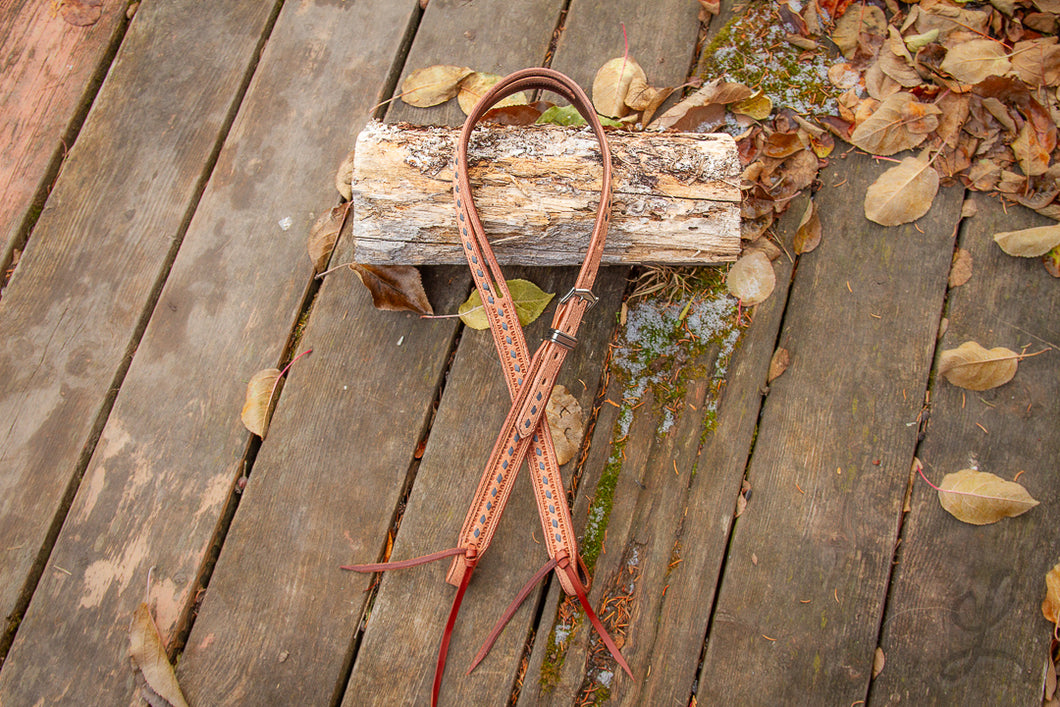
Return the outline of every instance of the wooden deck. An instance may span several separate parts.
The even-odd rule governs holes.
[[[22,0],[0,10],[2,162],[0,172],[0,266],[14,268],[0,299],[0,525],[0,705],[140,703],[127,654],[130,616],[148,599],[191,705],[426,704],[437,646],[453,595],[443,563],[372,577],[341,572],[338,565],[380,558],[392,533],[394,559],[451,547],[509,399],[488,337],[445,320],[377,311],[351,275],[315,280],[304,242],[316,216],[339,203],[333,176],[368,118],[455,125],[463,121],[455,102],[429,110],[382,102],[409,70],[444,62],[499,73],[548,62],[588,88],[598,65],[623,52],[623,22],[631,50],[656,85],[680,85],[695,64],[699,4],[683,0],[539,0],[432,0],[422,12],[416,0],[143,2],[130,20],[122,3],[105,2],[101,20],[84,29],[65,24],[50,0]],[[590,414],[588,449],[564,470],[576,481],[574,516],[595,561],[591,598],[618,638],[637,681],[615,672],[555,582],[546,582],[518,612],[484,663],[468,677],[462,674],[494,619],[545,558],[535,544],[536,510],[522,481],[465,598],[442,691],[443,704],[1040,704],[1051,633],[1039,610],[1046,571],[1060,559],[1060,288],[1035,259],[1009,258],[990,241],[993,232],[1047,223],[1032,212],[950,186],[918,223],[887,230],[864,219],[859,204],[879,169],[868,157],[836,151],[816,193],[825,238],[813,253],[777,261],[778,287],[738,336],[671,349],[674,388],[638,390],[620,359],[647,304],[626,303],[628,268],[607,268],[595,289],[600,297],[560,378]],[[970,465],[1021,481],[1042,505],[1019,517],[981,528],[960,523],[940,509],[935,492],[909,471],[918,457],[931,479]],[[936,351],[967,341],[1047,352],[1022,362],[1013,382],[983,394],[966,393],[934,377]],[[289,373],[264,443],[243,429],[238,417],[249,376],[311,348]],[[453,312],[472,287],[464,268],[430,266],[423,275],[435,311]],[[946,280],[955,245],[972,252],[976,270],[967,285],[949,289]],[[509,269],[553,292],[568,289],[573,269]],[[777,346],[790,351],[791,367],[767,386],[767,368]],[[779,223],[777,236],[789,245],[802,210],[798,202]],[[349,261],[353,244],[341,239],[332,262]],[[531,346],[544,332],[547,314],[527,331]],[[966,197],[978,204],[978,216],[961,219]]]

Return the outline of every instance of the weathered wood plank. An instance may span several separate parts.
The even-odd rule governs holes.
[[[486,460],[510,403],[492,340],[486,332],[467,331],[463,334],[393,549],[393,559],[404,559],[453,546]],[[479,565],[467,593],[449,650],[448,668],[441,695],[441,704],[504,704],[511,690],[534,611],[534,601],[526,601],[483,663],[469,677],[463,674],[497,618],[521,587],[548,558],[539,540],[541,529],[531,491],[523,473],[516,486],[494,540]],[[384,704],[422,704],[429,699],[437,650],[455,590],[443,580],[448,564],[443,562],[432,566],[384,574],[346,694],[345,705]],[[591,408],[614,320],[592,310],[579,331],[579,345],[569,356],[559,379],[586,410]],[[564,292],[576,276],[574,269],[529,270],[512,268],[507,277],[531,277],[548,292]],[[623,283],[615,282],[597,292],[605,312],[618,306]],[[535,348],[551,323],[552,307],[527,330],[528,343]]]
[[[141,591],[145,578],[125,575],[101,557],[95,542],[106,545],[106,535],[85,539],[89,552],[45,571],[49,549],[102,424],[113,395],[180,240],[271,16],[271,5],[254,2],[203,7],[195,2],[145,4],[127,35],[44,210],[0,306],[0,371],[5,383],[0,394],[0,449],[0,612],[15,626],[41,571],[52,592],[69,592],[93,607],[109,590]],[[21,702],[63,693],[63,678],[45,668],[51,661],[21,660],[17,642],[0,675],[0,701]],[[27,637],[58,623],[55,635],[71,637],[66,648],[89,659],[101,648],[102,635],[125,629],[95,624],[76,634],[64,616],[30,612],[22,626]],[[106,553],[136,552],[137,548],[108,547]],[[143,519],[112,519],[131,528]],[[101,455],[117,448],[103,445]]]
[[[596,71],[608,58],[622,55],[622,22],[628,34],[630,52],[646,69],[649,79],[655,85],[675,85],[684,82],[698,30],[695,7],[681,2],[656,3],[649,14],[636,2],[588,2],[574,6],[559,44],[553,66],[589,86]],[[689,413],[689,420],[679,420],[669,440],[629,447],[613,495],[616,504],[607,523],[605,549],[595,569],[592,599],[599,610],[601,596],[612,593],[627,577],[621,576],[626,566],[626,540],[642,532],[641,538],[657,540],[652,549],[639,557],[666,555],[663,569],[669,562],[673,536],[664,540],[662,527],[676,520],[664,512],[652,517],[647,494],[663,491],[660,496],[679,494],[683,483],[673,484],[673,457],[667,458],[663,448],[675,451],[686,474],[680,478],[687,482],[688,451],[679,450],[678,436],[687,442],[687,436],[696,423],[696,413]],[[584,626],[570,636],[561,666],[553,632],[557,620],[560,592],[552,586],[538,627],[531,658],[522,686],[519,704],[570,703],[576,699],[586,681],[588,636]],[[585,523],[588,496],[594,494],[611,455],[612,405],[604,405],[597,427],[575,510],[576,523]],[[639,678],[646,672],[639,634],[632,632],[624,637],[623,651]],[[658,422],[652,414],[634,417],[628,439],[653,440]],[[660,475],[644,483],[654,491],[645,491],[636,482],[644,480],[626,468]],[[641,564],[651,576],[659,562],[643,558]],[[647,603],[658,601],[663,587],[652,586]],[[704,393],[697,382],[687,392],[694,399]],[[651,584],[642,571],[637,583]],[[612,391],[608,398],[618,401],[622,396]],[[698,661],[698,650],[691,663]],[[543,681],[552,689],[545,691]]]
[[[961,198],[959,190],[943,190],[921,224],[884,229],[850,214],[849,203],[858,203],[881,168],[865,157],[851,155],[821,172],[826,187],[815,196],[825,235],[820,246],[799,263],[779,345],[791,352],[791,368],[773,383],[763,411],[748,474],[753,494],[744,514],[736,521],[698,685],[699,701],[847,704],[865,699],[909,467],[917,440],[916,420],[926,388]]]
[[[6,3],[0,17],[0,64],[4,69],[0,76],[0,153],[5,157],[0,163],[0,263],[6,263],[23,235],[34,212],[65,151],[71,146],[80,118],[87,109],[86,104],[105,72],[115,46],[124,32],[126,6],[120,2],[102,5],[100,19],[89,27],[77,27],[65,21],[52,0],[19,0]]]
[[[735,260],[740,248],[739,205],[740,167],[731,135],[615,132],[608,133],[614,171],[612,218],[603,255],[603,264],[671,263],[692,264]],[[598,147],[592,132],[548,126],[513,128],[485,126],[476,131],[469,149],[470,176],[480,214],[501,264],[546,265],[580,264],[595,216],[600,174]],[[355,256],[358,262],[386,264],[461,264],[465,258],[456,230],[451,226],[453,161],[460,130],[453,128],[420,128],[372,123],[358,137],[354,163],[353,185]]]
[[[963,391],[938,378],[933,386],[930,424],[919,451],[925,474],[937,484],[945,474],[972,467],[1009,479],[1022,471],[1019,480],[1042,504],[1020,517],[984,527],[962,524],[939,507],[937,493],[916,477],[880,641],[886,657],[885,669],[872,685],[871,699],[882,703],[1037,704],[1042,696],[1042,668],[1048,654],[1050,628],[1040,613],[1045,573],[1057,562],[1060,543],[1060,493],[1056,481],[1055,459],[1060,458],[1060,439],[1057,435],[1060,392],[1060,290],[1037,260],[1006,256],[992,241],[993,233],[1054,223],[1019,206],[1005,208],[995,199],[974,195],[979,214],[965,221],[959,244],[973,255],[973,274],[968,283],[949,291],[948,324],[941,348],[953,348],[967,340],[1031,352],[1049,349],[1045,354],[1021,361],[1014,380],[1001,387],[983,392]]]
[[[675,379],[668,394],[663,386],[645,386],[645,372],[632,376],[626,359],[639,344],[636,332],[653,312],[669,312],[670,321],[676,321],[687,300],[667,307],[658,302],[632,306],[625,335],[621,335],[604,412],[615,411],[598,423],[575,516],[580,528],[592,517],[591,537],[606,538],[597,566],[593,599],[629,615],[622,632],[625,656],[635,667],[635,684],[619,674],[606,688],[615,704],[686,704],[692,692],[721,562],[758,415],[766,373],[784,310],[792,263],[784,257],[775,264],[779,284],[772,297],[754,310],[754,323],[732,347],[735,328],[714,332],[711,346],[694,343],[684,328],[678,328],[668,345],[654,344],[665,352],[652,363]],[[600,672],[617,673],[608,660],[585,664],[591,648],[583,621],[571,632],[570,606],[557,616],[557,590],[552,587],[520,697],[521,705],[578,703],[587,688],[600,686]],[[728,312],[723,318],[735,319],[735,302],[716,292],[707,308],[701,295],[690,305],[688,316],[700,327],[704,311]],[[797,204],[782,221],[782,235],[789,243],[801,211]],[[616,578],[636,572],[636,583],[624,599]],[[627,416],[617,428],[617,416]]]

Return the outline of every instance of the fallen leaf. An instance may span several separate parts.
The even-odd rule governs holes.
[[[861,3],[850,8],[839,17],[831,36],[833,40],[847,59],[853,59],[857,49],[863,42],[863,36],[877,36],[881,39],[888,25],[886,17],[882,9],[876,6],[865,3]]]
[[[354,168],[354,152],[351,150],[345,157],[336,173],[335,184],[337,190],[345,201],[349,202],[352,198],[352,189],[351,185]]]
[[[84,27],[93,25],[102,17],[102,10],[103,0],[62,0],[60,7],[60,11],[64,21],[73,26]]]
[[[772,356],[769,367],[767,377],[767,385],[784,373],[788,368],[790,364],[790,354],[788,350],[784,348],[777,348]]]
[[[877,647],[874,652],[874,656],[872,672],[872,678],[874,679],[881,674],[885,666],[886,661],[884,652],[881,647]]]
[[[542,290],[534,283],[523,279],[505,280],[521,326],[526,326],[538,318],[554,297],[554,293],[547,293]],[[468,326],[477,330],[484,330],[489,328],[489,322],[486,314],[483,309],[480,295],[476,288],[465,302],[457,309],[462,321]]]
[[[1007,232],[1000,232],[994,235],[994,240],[1004,252],[1010,255],[1020,257],[1036,257],[1044,255],[1053,249],[1060,245],[1060,224],[1043,226]]]
[[[983,525],[996,522],[1006,517],[1015,517],[1038,505],[1022,485],[1015,482],[1004,480],[994,474],[968,469],[945,475],[939,487],[938,495],[942,507],[957,519],[970,524]]]
[[[820,220],[815,202],[810,199],[798,226],[793,243],[796,254],[812,252],[819,244],[821,239],[821,225]]]
[[[1044,267],[1048,273],[1055,278],[1060,278],[1060,246],[1057,246],[1041,257]]]
[[[950,75],[958,81],[969,86],[976,84],[991,76],[1004,76],[1011,68],[1011,63],[1007,57],[1008,52],[1001,42],[990,39],[975,39],[956,44],[948,49],[945,57],[940,66],[940,70]]]
[[[775,274],[771,263],[766,255],[757,249],[741,257],[731,267],[726,278],[726,282],[729,292],[746,306],[753,306],[766,300],[771,294],[775,286]]]
[[[465,77],[459,82],[457,97],[459,105],[465,115],[469,115],[476,104],[502,77],[496,74],[479,72],[473,72]],[[501,100],[494,104],[494,108],[528,104],[527,95],[523,92],[518,92]]]
[[[730,109],[734,114],[746,115],[756,120],[765,120],[771,114],[773,107],[772,100],[762,92],[759,92],[750,97],[736,102],[731,105]]]
[[[188,707],[166,653],[165,648],[147,604],[142,602],[135,610],[130,628],[130,643],[129,654],[143,676],[148,686],[160,697],[174,707]]]
[[[546,406],[545,413],[555,447],[558,464],[562,466],[574,458],[581,446],[585,431],[585,418],[581,407],[576,398],[562,385],[555,385]]]
[[[724,105],[742,100],[750,97],[753,93],[752,89],[740,83],[728,82],[717,79],[708,83],[666,111],[655,123],[655,127],[661,130],[673,129],[678,130],[686,129],[676,125],[685,118],[686,114],[695,109],[700,109],[710,106],[718,106],[713,110],[720,110],[724,115]]]
[[[274,391],[281,371],[275,368],[265,368],[254,374],[248,383],[246,392],[245,401],[241,414],[241,421],[250,432],[264,439],[267,433],[271,415],[271,404]]]
[[[394,265],[387,266],[352,263],[349,266],[371,293],[374,305],[377,309],[391,311],[409,311],[420,314],[433,314],[433,310],[424,291],[419,271],[414,266]]]
[[[435,65],[411,72],[403,82],[401,97],[404,102],[415,107],[428,107],[443,103],[458,94],[461,81],[466,77],[474,72],[471,68],[448,65]]]
[[[952,384],[962,388],[979,391],[991,389],[1003,385],[1012,379],[1018,367],[1018,354],[1004,347],[997,347],[987,350],[975,341],[966,341],[957,348],[943,351],[939,363],[939,372]]]
[[[878,155],[890,155],[915,147],[925,140],[928,134],[938,126],[937,114],[941,111],[935,107],[917,102],[912,93],[900,92],[887,97],[872,114],[872,115],[858,126],[850,137],[850,142],[867,152]]]
[[[1012,69],[1024,82],[1031,86],[1055,86],[1060,80],[1060,46],[1055,35],[1031,40],[1016,42],[1013,46],[1011,57]]]
[[[867,190],[864,203],[865,214],[868,219],[884,226],[894,226],[913,221],[921,217],[929,211],[939,185],[939,175],[929,163],[925,153],[917,157],[906,157],[897,165],[885,171]]]
[[[1046,596],[1042,603],[1041,607],[1044,617],[1055,626],[1060,622],[1060,561],[1045,575],[1046,587]]]
[[[1051,148],[1047,143],[1043,143],[1043,136],[1037,131],[1032,123],[1029,121],[1024,123],[1016,138],[1010,145],[1024,174],[1030,176],[1038,176],[1046,173],[1049,167]]]
[[[309,256],[313,263],[316,272],[322,272],[326,266],[336,243],[352,202],[347,202],[321,214],[311,228],[307,244]]]
[[[967,250],[962,248],[956,248],[952,259],[951,268],[948,279],[948,286],[951,288],[958,287],[966,283],[971,278],[973,261],[971,253]]]
[[[607,62],[598,70],[592,85],[592,101],[596,111],[602,115],[614,118],[621,118],[629,113],[629,109],[625,102],[634,78],[646,85],[646,75],[634,58],[626,56],[612,59]]]

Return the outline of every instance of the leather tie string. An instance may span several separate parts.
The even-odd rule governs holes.
[[[568,504],[549,427],[543,413],[560,368],[568,352],[575,346],[577,332],[585,311],[597,301],[592,291],[603,250],[611,204],[611,157],[604,131],[587,95],[571,79],[549,68],[530,68],[506,76],[481,98],[468,116],[459,139],[455,161],[454,189],[459,237],[486,314],[512,402],[511,407],[493,447],[463,525],[456,548],[405,561],[344,567],[355,571],[370,572],[406,567],[446,557],[453,557],[446,580],[458,587],[439,651],[431,703],[436,704],[451,633],[472,572],[491,541],[524,459],[527,465],[550,560],[522,590],[491,632],[471,669],[484,657],[512,614],[539,581],[553,569],[565,593],[577,597],[603,641],[622,668],[632,677],[632,672],[589,604],[584,566],[579,555]],[[559,301],[549,334],[531,357],[511,296],[471,198],[467,153],[472,131],[483,115],[500,100],[521,90],[550,90],[570,102],[585,118],[599,142],[602,165],[601,193],[596,218],[585,258],[572,289]]]

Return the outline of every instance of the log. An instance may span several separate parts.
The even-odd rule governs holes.
[[[740,166],[733,138],[724,134],[609,132],[614,173],[612,219],[603,257],[604,264],[708,264],[735,260],[740,251]],[[549,126],[506,127],[485,125],[475,129],[469,148],[470,177],[480,215],[500,264],[569,265],[581,263],[597,208],[601,171],[597,142],[590,130]],[[354,256],[358,262],[376,264],[457,264],[465,262],[456,231],[451,185],[458,129],[371,123],[360,133],[356,144],[352,184]]]

